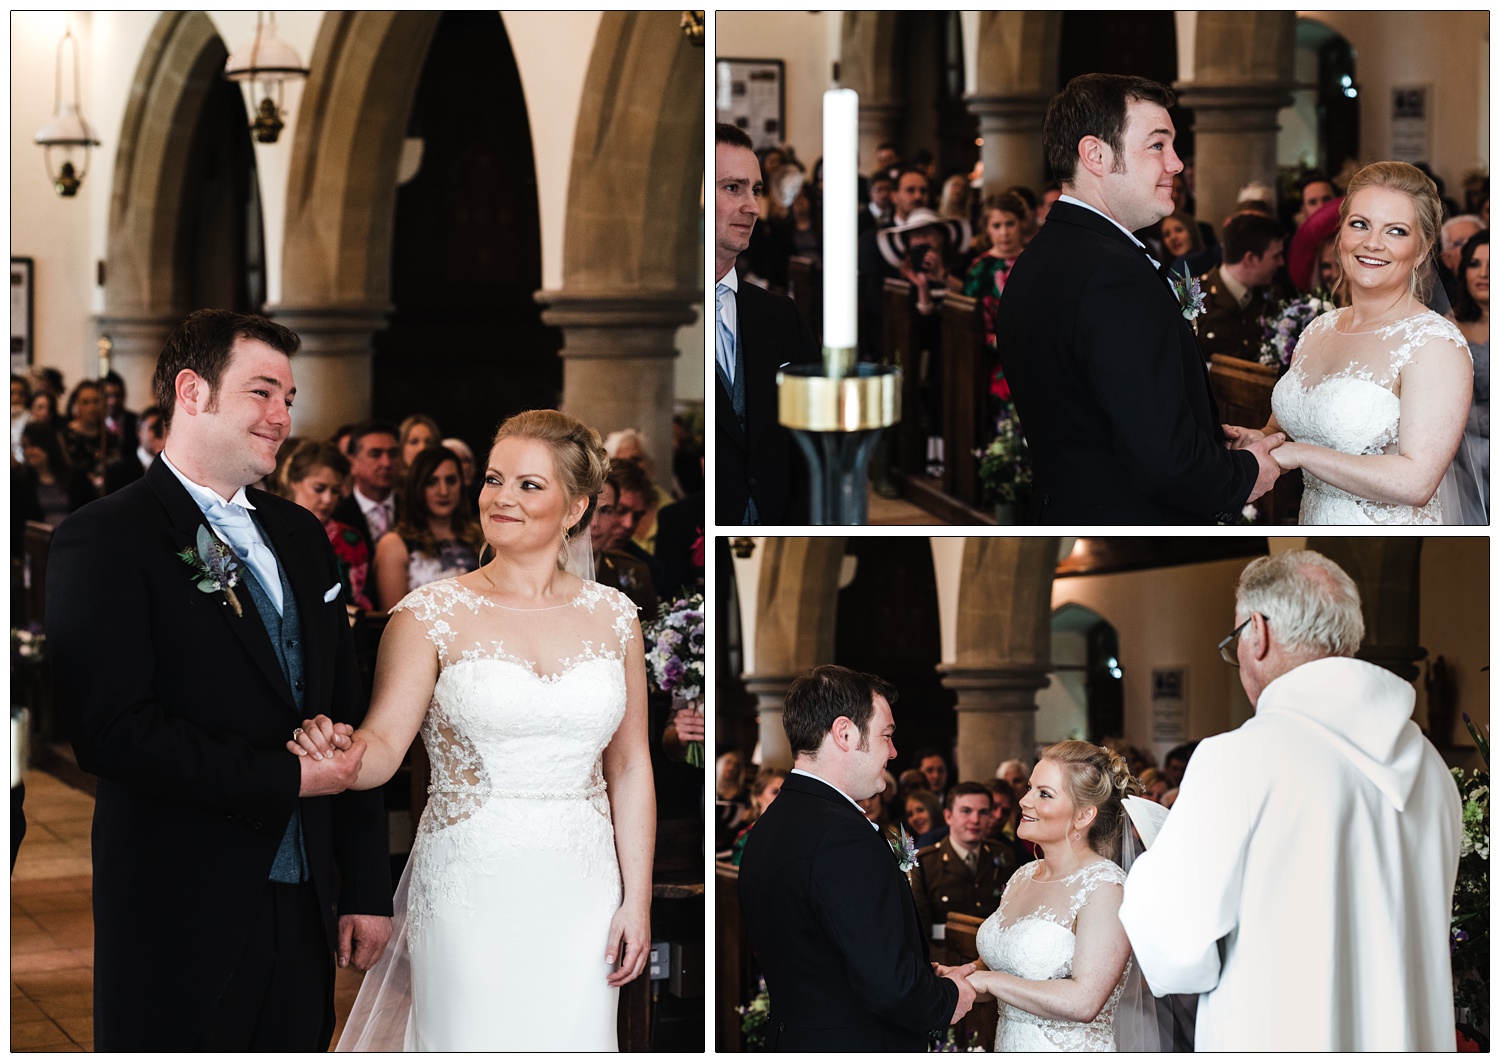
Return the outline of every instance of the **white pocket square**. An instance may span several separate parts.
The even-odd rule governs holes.
[[[332,602],[338,595],[341,589],[341,583],[336,583],[324,593],[323,600],[326,603]]]

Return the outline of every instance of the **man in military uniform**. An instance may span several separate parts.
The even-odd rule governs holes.
[[[1018,865],[1014,851],[1004,843],[983,838],[990,816],[991,794],[982,783],[964,782],[951,787],[946,798],[944,817],[949,827],[949,836],[919,851],[917,863],[908,874],[920,922],[932,935],[931,960],[950,966],[953,962],[942,939],[948,914],[953,912],[985,918],[998,908],[1003,887]]]
[[[1275,277],[1284,264],[1285,235],[1275,220],[1256,213],[1244,212],[1230,218],[1223,227],[1223,263],[1200,277],[1205,307],[1194,323],[1203,357],[1221,354],[1258,362],[1265,327],[1261,318],[1274,310],[1285,295]]]

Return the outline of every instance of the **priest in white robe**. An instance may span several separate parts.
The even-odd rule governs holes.
[[[1448,934],[1462,829],[1460,795],[1442,759],[1413,722],[1414,687],[1385,669],[1352,658],[1364,636],[1357,589],[1343,570],[1315,552],[1295,551],[1251,562],[1238,584],[1234,651],[1256,716],[1234,731],[1199,744],[1160,835],[1130,870],[1120,915],[1141,969],[1154,993],[1199,993],[1195,1045],[1198,1051],[1453,1051],[1456,1045]]]

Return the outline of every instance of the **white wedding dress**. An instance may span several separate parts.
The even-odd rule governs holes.
[[[1398,449],[1400,421],[1399,381],[1402,372],[1429,344],[1450,342],[1468,351],[1463,335],[1450,321],[1426,309],[1378,330],[1348,336],[1335,328],[1350,312],[1346,307],[1314,318],[1299,341],[1288,371],[1273,389],[1272,407],[1276,422],[1293,440],[1358,455],[1393,453]],[[1368,500],[1330,485],[1303,468],[1304,491],[1299,522],[1305,525],[1434,525],[1457,521],[1457,498],[1452,497],[1451,479],[1447,478],[1429,503],[1420,507]],[[1309,364],[1319,367],[1315,378],[1308,373]],[[1445,514],[1445,498],[1452,513]]]
[[[1078,914],[1096,888],[1103,884],[1124,885],[1126,874],[1115,862],[1103,859],[1082,867],[1065,878],[1043,883],[1034,878],[1042,863],[1037,860],[1020,868],[1006,884],[999,909],[982,924],[975,938],[979,955],[989,969],[1036,981],[1070,978],[1076,940],[1073,928]],[[994,1051],[1115,1051],[1114,1014],[1133,961],[1128,961],[1124,972],[1098,1016],[1088,1024],[1042,1018],[1002,1002]]]
[[[431,792],[399,890],[391,946],[382,962],[368,974],[337,1050],[476,1051],[615,1051],[618,989],[608,987],[605,953],[609,925],[621,902],[621,882],[600,757],[626,713],[624,654],[638,610],[623,594],[588,581],[569,604],[543,609],[508,609],[450,579],[419,588],[397,604],[423,624],[439,655],[440,671],[420,734],[431,760]]]

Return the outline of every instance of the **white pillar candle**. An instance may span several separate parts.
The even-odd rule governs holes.
[[[823,267],[824,289],[823,316],[824,347],[835,350],[857,347],[857,242],[858,200],[858,93],[851,89],[834,87],[825,93],[823,107]]]

